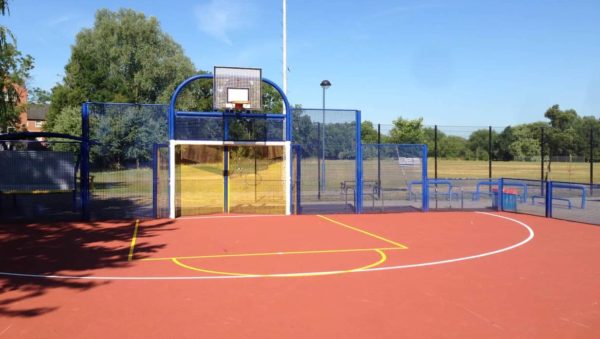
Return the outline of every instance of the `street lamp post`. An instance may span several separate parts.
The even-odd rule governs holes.
[[[322,88],[323,92],[322,99],[323,100],[322,119],[321,138],[322,144],[321,174],[321,178],[320,189],[325,190],[326,183],[325,176],[325,92],[331,85],[330,81],[324,80],[319,84]]]

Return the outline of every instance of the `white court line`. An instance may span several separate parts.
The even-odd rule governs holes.
[[[498,254],[512,250],[521,246],[531,241],[534,237],[534,231],[525,223],[509,217],[486,212],[476,212],[474,213],[482,214],[515,222],[527,230],[529,234],[527,238],[513,245],[500,249],[475,255],[451,259],[430,262],[393,266],[379,267],[356,271],[331,271],[330,274],[343,273],[352,274],[357,273],[378,271],[414,268],[439,265],[477,259]],[[127,280],[131,281],[142,280],[200,280],[223,279],[239,279],[276,277],[279,275],[271,275],[267,276],[263,275],[233,276],[79,276],[57,275],[43,275],[5,272],[0,272],[0,276],[6,276],[36,278],[59,279],[101,280]],[[305,272],[297,274],[318,275],[323,272]]]
[[[504,216],[486,212],[476,212],[474,213],[484,214],[508,220],[515,222],[519,224],[528,230],[529,234],[527,238],[520,242],[516,244],[500,249],[493,251],[475,255],[464,257],[431,262],[393,266],[380,267],[368,269],[368,271],[381,271],[386,270],[401,269],[421,267],[438,265],[457,262],[476,259],[497,254],[511,250],[521,246],[527,243],[533,239],[535,234],[533,230],[526,224],[522,222],[512,218]]]
[[[239,218],[253,218],[274,217],[285,217],[287,216],[282,214],[280,215],[229,215],[207,216],[197,216],[181,217],[177,217],[176,220],[180,220],[199,219],[218,219]]]

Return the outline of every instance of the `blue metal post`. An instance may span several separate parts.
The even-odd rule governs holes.
[[[301,167],[302,149],[300,145],[296,145],[295,147],[296,151],[296,179],[295,177],[296,183],[296,213],[298,214],[302,214],[301,195]]]
[[[228,146],[224,146],[224,167],[223,171],[224,187],[224,200],[223,204],[224,208],[224,213],[229,213],[228,188],[228,180],[230,172],[229,169],[229,151]]]
[[[504,210],[504,206],[503,202],[504,202],[503,196],[504,192],[504,178],[501,178],[498,183],[498,189],[496,197],[497,199],[497,209],[498,211],[502,211]]]
[[[89,177],[90,173],[89,164],[89,154],[90,150],[89,139],[89,103],[85,102],[82,106],[82,139],[81,152],[81,193],[82,215],[82,220],[90,220],[89,198],[90,196]]]
[[[361,111],[356,111],[356,137],[356,177],[355,181],[356,185],[355,190],[355,213],[362,213],[363,207],[363,164],[362,153],[361,130]]]
[[[153,217],[158,219],[158,200],[157,202],[158,192],[158,154],[159,144],[153,144],[152,159],[152,195]]]
[[[552,209],[553,189],[553,182],[551,181],[547,181],[546,184],[546,194],[545,199],[546,197],[545,204],[545,216],[549,218],[552,218]]]
[[[422,180],[421,178],[422,186],[422,212],[429,212],[429,195],[428,172],[427,159],[428,152],[428,148],[425,143],[422,147],[422,153],[421,157],[422,167]]]

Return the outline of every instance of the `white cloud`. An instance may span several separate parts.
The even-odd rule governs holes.
[[[199,29],[214,38],[228,45],[232,45],[231,33],[238,30],[246,28],[252,24],[252,19],[255,18],[256,11],[252,2],[241,0],[209,0],[208,2],[197,6],[195,10],[195,14]]]

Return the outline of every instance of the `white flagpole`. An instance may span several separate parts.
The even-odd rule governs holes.
[[[287,0],[283,0],[282,8],[283,24],[283,28],[282,26],[283,32],[283,58],[282,62],[283,80],[283,91],[287,96],[287,38]]]

